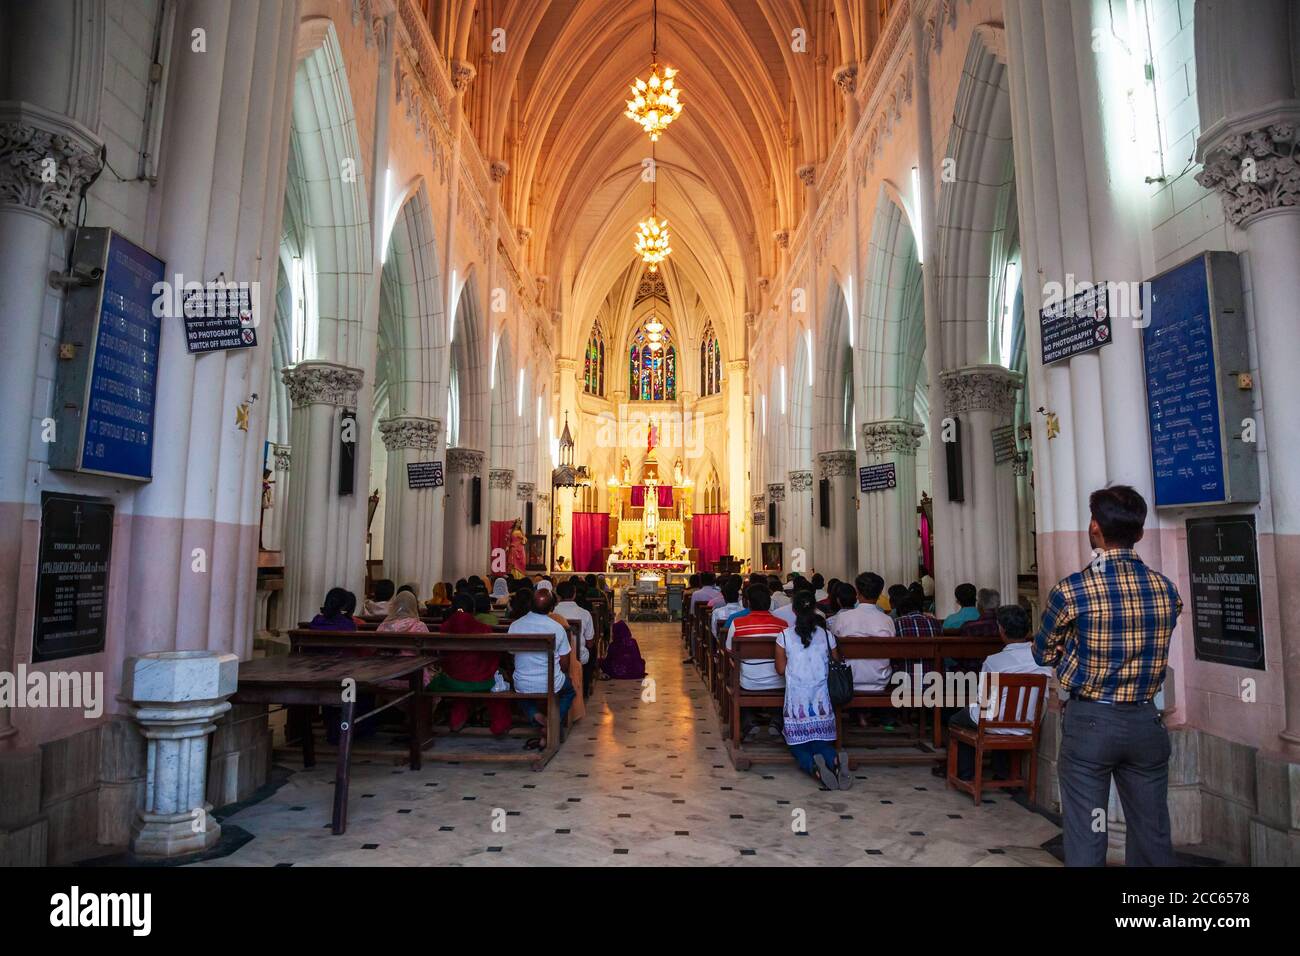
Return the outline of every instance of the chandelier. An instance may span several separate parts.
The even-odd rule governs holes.
[[[636,79],[631,88],[633,98],[626,101],[627,107],[624,115],[638,123],[649,136],[652,142],[656,142],[662,133],[681,113],[682,106],[678,98],[680,92],[675,84],[676,69],[664,66],[661,74],[657,56],[657,0],[652,1],[652,56],[651,73],[648,80]]]
[[[655,160],[655,147],[652,141],[651,150],[651,168],[652,172],[651,187],[651,216],[639,223],[634,248],[651,273],[656,272],[659,264],[671,254],[670,240],[667,219],[661,220],[657,217],[657,166]]]

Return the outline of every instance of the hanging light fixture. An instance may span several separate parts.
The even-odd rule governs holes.
[[[659,264],[671,254],[667,220],[660,220],[657,216],[657,167],[655,163],[655,148],[652,142],[651,168],[654,173],[651,183],[652,189],[651,216],[639,223],[635,246],[636,251],[651,273],[656,272]]]
[[[678,98],[680,92],[675,83],[676,70],[666,66],[660,71],[657,55],[657,0],[652,0],[652,60],[650,77],[645,80],[638,78],[632,85],[632,99],[628,100],[625,116],[638,123],[649,136],[652,142],[656,141],[669,124],[681,114],[682,106]]]

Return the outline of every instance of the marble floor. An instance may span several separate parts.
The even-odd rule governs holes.
[[[653,701],[637,682],[599,682],[586,713],[550,764],[540,773],[521,765],[426,762],[420,772],[405,769],[403,751],[362,750],[354,756],[348,832],[334,837],[328,828],[334,768],[329,756],[303,772],[295,751],[277,751],[277,763],[295,771],[276,792],[224,819],[223,826],[239,827],[254,837],[233,853],[198,865],[587,865],[1056,866],[1043,844],[1060,833],[1051,822],[995,790],[977,807],[969,797],[950,790],[924,766],[859,768],[851,791],[824,792],[790,764],[760,764],[745,773],[732,770],[708,694],[692,667],[683,664],[678,625],[650,624],[633,627],[653,683]],[[519,750],[519,739],[500,745]]]

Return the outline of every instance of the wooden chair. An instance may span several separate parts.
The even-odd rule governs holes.
[[[783,710],[785,698],[784,688],[757,691],[740,688],[740,676],[744,660],[762,661],[775,659],[776,635],[764,636],[738,636],[734,638],[728,666],[730,711],[729,723],[730,727],[727,748],[736,770],[747,770],[757,759],[766,762],[788,762],[791,758],[785,746],[762,757],[743,748],[742,712],[749,709],[772,709]]]
[[[1035,798],[1037,767],[1036,755],[1040,727],[1047,700],[1047,676],[1042,674],[999,674],[987,684],[981,683],[980,718],[975,729],[949,728],[947,784],[972,795],[975,805],[980,804],[983,788],[1024,788],[1031,804]],[[983,773],[984,753],[996,751],[1015,752],[1018,756],[1015,775],[1006,780],[985,780]],[[957,774],[958,743],[970,745],[975,751],[974,777],[969,781],[961,780]],[[986,717],[994,694],[1001,699],[995,717]]]

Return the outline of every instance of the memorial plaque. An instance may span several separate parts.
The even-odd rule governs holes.
[[[1014,425],[1005,425],[991,430],[991,435],[995,464],[1001,464],[1011,462],[1015,460],[1019,450],[1017,444]]]
[[[154,311],[155,285],[164,281],[165,263],[107,228],[82,228],[77,233],[72,269],[88,281],[69,290],[65,303],[60,343],[68,352],[56,365],[55,402],[56,440],[50,445],[49,464],[52,468],[147,481],[151,479],[161,319]]]
[[[1143,353],[1155,503],[1158,508],[1259,501],[1258,462],[1254,443],[1241,441],[1243,421],[1253,414],[1251,393],[1236,386],[1236,374],[1250,370],[1238,259],[1234,253],[1206,253],[1151,279],[1144,314],[1149,323],[1143,331]]]
[[[114,509],[111,503],[98,499],[70,495],[46,493],[43,497],[38,560],[32,661],[39,662],[102,652],[105,646],[109,574]]]
[[[1109,283],[1099,283],[1040,310],[1042,362],[1046,365],[1100,348],[1111,341]]]
[[[867,492],[891,489],[897,486],[895,462],[883,463],[860,467],[859,472],[860,492]]]
[[[407,462],[408,489],[423,489],[444,487],[443,461],[427,461],[425,462]]]
[[[1251,514],[1187,519],[1186,526],[1191,591],[1190,612],[1196,659],[1261,670],[1265,669],[1255,517]]]

